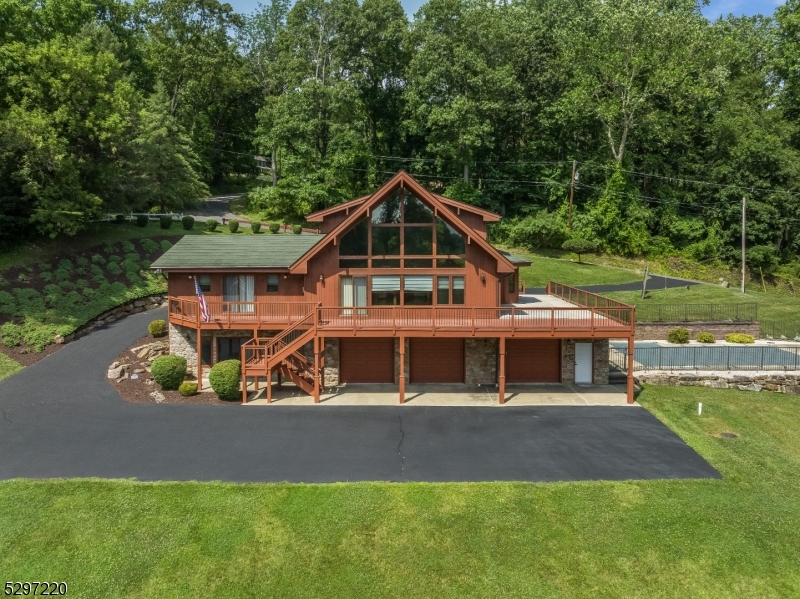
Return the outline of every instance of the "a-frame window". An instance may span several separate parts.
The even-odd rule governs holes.
[[[369,216],[360,221],[342,237],[339,246],[339,264],[340,268],[404,269],[465,268],[466,238],[442,219],[434,215],[433,210],[407,189],[399,189],[393,193],[382,203],[374,208]]]

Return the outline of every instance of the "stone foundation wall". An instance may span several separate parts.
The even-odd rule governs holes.
[[[54,342],[58,344],[64,343],[68,343],[85,335],[106,324],[113,322],[118,319],[128,315],[139,313],[144,311],[166,306],[166,302],[164,297],[159,295],[154,295],[131,301],[125,304],[107,311],[98,316],[79,328],[74,332],[63,337],[56,335]]]
[[[465,356],[466,368],[465,383],[471,385],[488,385],[497,383],[497,371],[499,344],[497,339],[493,338],[474,339],[470,338],[465,340]]]
[[[604,385],[608,384],[609,378],[609,339],[567,339],[562,342],[562,383],[574,383],[575,379],[575,342],[585,342],[593,344],[593,384],[600,385]]]
[[[715,373],[646,373],[635,376],[637,383],[643,383],[666,386],[696,386],[725,389],[730,388],[752,391],[766,390],[776,392],[800,395],[800,372],[754,373],[727,373],[723,374]]]
[[[324,375],[323,386],[326,388],[335,387],[340,384],[339,375],[339,365],[340,347],[338,338],[325,338],[325,344]]]
[[[197,369],[197,332],[195,329],[175,324],[169,323],[168,328],[169,348],[170,354],[180,356],[186,359],[188,369]]]
[[[725,335],[731,333],[743,333],[751,335],[757,340],[760,336],[760,324],[756,323],[731,323],[709,322],[679,322],[669,323],[662,322],[658,323],[636,323],[635,330],[635,340],[666,340],[670,330],[677,328],[684,328],[690,331],[690,339],[696,339],[696,335],[701,332],[708,332],[712,334],[719,340],[724,340]]]

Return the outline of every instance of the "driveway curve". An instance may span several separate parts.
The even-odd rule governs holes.
[[[401,481],[457,481],[512,480],[533,481],[720,477],[710,465],[647,411],[639,407],[530,407],[478,408],[286,406],[248,407],[237,405],[136,404],[125,402],[105,380],[108,363],[143,334],[150,319],[166,317],[163,309],[126,317],[87,335],[0,383],[0,479],[80,477],[131,478],[146,480],[294,481],[311,482],[374,480]]]

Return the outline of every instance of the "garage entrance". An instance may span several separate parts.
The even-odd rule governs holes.
[[[409,350],[410,356],[410,383],[463,383],[465,379],[464,340],[460,338],[411,338]]]
[[[506,344],[506,381],[510,383],[553,382],[561,382],[561,345],[560,340],[518,339],[507,339]]]
[[[340,338],[340,383],[394,383],[394,338]]]

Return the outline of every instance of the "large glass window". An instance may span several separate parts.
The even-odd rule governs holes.
[[[432,305],[433,301],[433,277],[428,275],[406,275],[404,278],[404,305]]]
[[[429,208],[420,200],[406,189],[405,193],[404,210],[404,223],[433,223],[433,211]]]
[[[377,275],[371,277],[371,285],[372,283],[371,295],[372,305],[379,306],[400,306],[400,275]]]
[[[382,227],[372,227],[372,256],[381,255],[400,256],[400,226]]]
[[[515,293],[516,289],[516,280],[515,273],[511,273],[508,277],[508,293],[512,294]]]
[[[400,189],[391,195],[386,201],[375,208],[372,213],[372,223],[377,224],[399,224],[401,221]]]
[[[341,256],[368,256],[368,228],[369,224],[367,219],[363,219],[358,223],[347,233],[341,238],[339,252]]]
[[[437,255],[465,255],[465,240],[463,236],[451,226],[440,218],[437,218],[436,229]]]
[[[223,302],[254,302],[254,276],[233,275],[235,276],[225,276],[223,279]],[[249,303],[247,304],[236,304],[230,305],[228,309],[232,312],[254,312],[254,304]]]
[[[422,255],[424,256],[433,254],[433,242],[432,227],[420,226],[404,227],[404,255]]]

